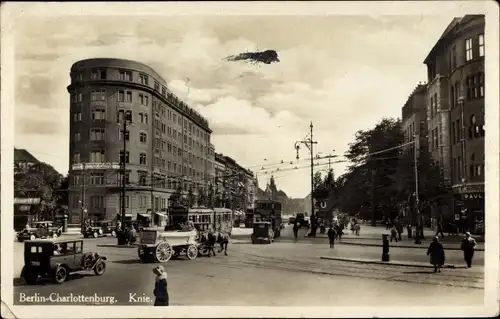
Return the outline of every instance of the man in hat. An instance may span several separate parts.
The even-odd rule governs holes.
[[[470,232],[466,232],[464,240],[462,242],[461,247],[461,251],[462,249],[464,255],[464,259],[466,262],[468,268],[471,268],[472,261],[476,244],[476,242],[474,238],[472,238]]]
[[[156,275],[155,286],[153,293],[155,295],[155,299],[154,306],[169,306],[169,298],[167,282],[167,274],[165,271],[163,266],[159,265],[153,269],[153,273]]]

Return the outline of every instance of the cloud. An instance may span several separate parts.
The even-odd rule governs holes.
[[[55,19],[20,16],[16,23],[15,69],[16,73],[16,146],[36,150],[41,145],[50,145],[47,161],[61,171],[68,170],[69,98],[67,90],[70,66],[78,60],[95,57],[113,57],[140,61],[150,66],[163,76],[172,90],[208,119],[213,131],[212,139],[217,151],[232,157],[246,167],[261,168],[264,157],[271,161],[295,161],[294,143],[306,135],[312,121],[318,142],[316,150],[320,152],[344,152],[357,130],[369,128],[384,116],[399,116],[402,106],[415,85],[427,77],[422,61],[451,19],[451,15],[437,16],[400,16],[247,16],[229,17],[173,16],[168,18],[153,16],[62,17]],[[242,62],[224,62],[223,57],[243,52],[267,49],[277,50],[281,62],[269,65],[254,65]],[[276,181],[291,196],[305,196],[308,192],[308,171],[304,169],[281,174]],[[346,164],[334,164],[338,175],[345,169]],[[259,178],[263,187],[269,176],[263,173]],[[308,155],[301,151],[301,159]],[[69,24],[72,28],[60,28]]]

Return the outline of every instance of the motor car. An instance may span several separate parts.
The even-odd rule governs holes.
[[[34,240],[38,238],[56,238],[62,235],[62,226],[55,226],[52,221],[39,221],[37,222],[33,222],[29,224],[21,231],[16,235],[18,241],[22,242],[26,240]]]
[[[274,231],[273,233],[271,222],[254,222],[253,225],[253,232],[251,236],[252,244],[260,244],[264,243],[267,244],[271,244],[274,240]]]
[[[34,240],[29,240],[24,242],[24,265],[21,272],[21,276],[28,285],[34,285],[41,279],[50,279],[57,284],[61,284],[67,280],[69,276],[76,273],[93,271],[98,276],[103,275],[106,269],[106,258],[95,252],[84,252],[84,240],[39,239]]]
[[[112,235],[110,236],[116,237],[116,226],[110,221],[105,221],[93,221],[90,225],[86,226],[82,232],[84,238],[88,238],[90,237],[97,238],[103,236]]]
[[[299,227],[305,227],[309,228],[310,226],[310,220],[309,216],[305,216],[305,214],[303,213],[298,213],[296,216],[296,221],[299,225]]]

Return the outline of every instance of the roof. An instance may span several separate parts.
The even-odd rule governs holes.
[[[25,149],[20,149],[14,148],[14,161],[15,163],[20,162],[37,163],[41,162],[29,152]]]
[[[457,17],[453,18],[442,34],[425,59],[423,63],[425,64],[433,57],[436,52],[453,32],[457,26],[473,19],[480,18],[484,19],[484,15],[480,15],[476,14],[477,15],[466,15],[462,17]]]
[[[80,238],[76,239],[71,239],[51,238],[49,239],[42,239],[28,240],[24,242],[27,243],[37,243],[44,244],[42,243],[48,244],[53,243],[51,244],[66,243],[80,241],[84,241]]]

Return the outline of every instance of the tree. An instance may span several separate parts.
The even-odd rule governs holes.
[[[181,186],[178,186],[175,191],[169,198],[170,206],[172,206],[174,207],[182,205],[182,191]]]
[[[200,187],[198,189],[197,205],[200,207],[203,206],[208,206],[207,203],[207,196],[206,196],[204,188]]]
[[[192,188],[189,188],[188,192],[186,197],[187,205],[189,208],[193,207],[196,201],[196,197],[193,192]]]
[[[46,220],[53,219],[57,210],[63,209],[65,208],[60,206],[65,203],[67,208],[67,190],[63,196],[60,189],[65,178],[50,165],[46,163],[40,162],[35,164],[26,170],[17,172],[14,176],[14,197],[29,197],[40,198],[40,202],[39,209],[40,215],[39,217]],[[67,182],[65,187],[67,188]]]
[[[214,192],[214,187],[212,183],[211,182],[208,186],[206,205],[206,206],[210,208],[214,207],[215,203]]]

